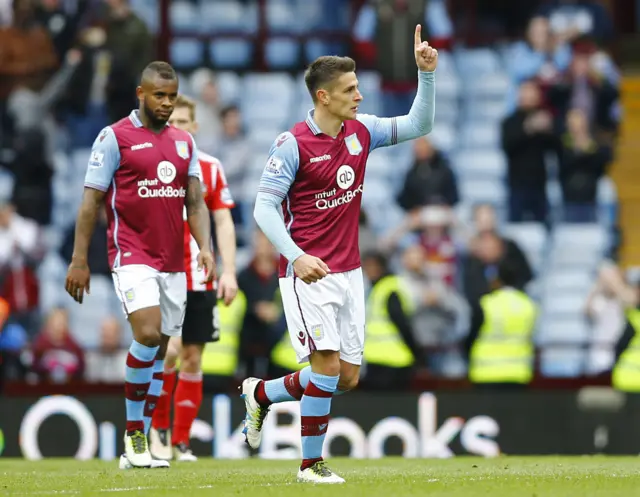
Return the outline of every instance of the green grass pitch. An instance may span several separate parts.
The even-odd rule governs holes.
[[[595,497],[640,496],[640,460],[636,457],[503,457],[492,459],[461,457],[445,460],[389,458],[372,460],[334,458],[329,465],[348,481],[344,486],[296,484],[297,461],[249,460],[224,460],[202,459],[196,463],[174,463],[170,469],[119,471],[116,462],[91,461],[83,462],[70,459],[50,459],[32,462],[15,459],[0,459],[0,496],[93,495],[119,495],[188,497],[211,496],[215,497],[249,495],[295,497],[305,496],[392,497],[408,496],[451,497],[483,496],[500,497],[512,496],[525,497]]]

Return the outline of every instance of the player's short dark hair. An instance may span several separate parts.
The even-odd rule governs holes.
[[[142,73],[142,79],[151,78],[156,75],[163,79],[168,80],[177,80],[178,78],[177,74],[173,67],[169,63],[162,61],[153,61],[146,66]]]
[[[308,89],[314,102],[316,101],[316,93],[318,89],[325,87],[333,82],[338,77],[345,73],[356,71],[356,63],[351,57],[331,56],[321,56],[314,61],[307,69],[305,73],[305,82]]]

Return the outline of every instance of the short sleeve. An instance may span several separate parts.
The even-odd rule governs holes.
[[[278,136],[271,147],[266,165],[263,171],[258,190],[260,192],[275,195],[281,198],[285,198],[291,186],[295,179],[299,165],[299,152],[296,138],[289,132],[285,132]]]
[[[394,145],[398,144],[397,117],[387,118],[381,118],[374,115],[362,114],[356,118],[366,127],[370,134],[371,138],[370,152],[377,148]]]
[[[230,209],[236,206],[228,186],[222,164],[218,164],[215,170],[216,177],[215,184],[215,188],[209,198],[209,209],[213,211],[224,209]]]
[[[201,174],[199,162],[198,157],[198,149],[195,140],[191,134],[189,134],[192,144],[191,157],[188,170],[188,176],[192,176],[201,179]]]
[[[85,187],[87,187],[106,192],[110,186],[116,171],[119,167],[121,158],[118,143],[114,132],[111,127],[106,127],[100,133],[94,142],[91,151],[84,183]]]

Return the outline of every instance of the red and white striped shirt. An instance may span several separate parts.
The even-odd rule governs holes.
[[[218,159],[199,151],[198,158],[200,167],[202,187],[205,203],[210,211],[233,208],[235,204],[230,193],[222,165]],[[205,285],[200,283],[204,278],[204,271],[197,271],[197,256],[200,251],[195,239],[191,234],[187,220],[186,206],[184,212],[184,245],[185,267],[188,291],[213,291],[215,287],[215,280]]]

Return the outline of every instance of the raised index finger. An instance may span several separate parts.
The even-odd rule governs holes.
[[[414,45],[416,49],[417,49],[422,42],[421,37],[421,25],[419,24],[417,25],[416,26],[415,32],[415,36]]]

